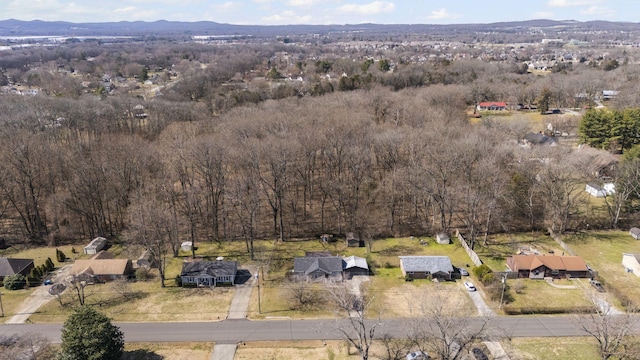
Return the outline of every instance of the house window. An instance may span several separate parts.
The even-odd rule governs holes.
[[[554,275],[558,275],[559,274],[559,270],[552,270],[551,274]]]

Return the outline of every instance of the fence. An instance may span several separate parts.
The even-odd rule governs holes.
[[[475,266],[479,266],[482,265],[482,262],[478,256],[468,245],[462,234],[456,228],[456,236],[471,259]]]

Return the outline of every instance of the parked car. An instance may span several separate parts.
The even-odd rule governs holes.
[[[432,359],[428,354],[422,351],[415,351],[417,352],[412,352],[408,354],[407,353],[406,359],[409,360],[428,360]]]
[[[478,348],[474,348],[473,347],[472,352],[476,360],[488,360],[488,356],[480,349]]]
[[[471,292],[476,291],[476,287],[470,282],[464,282],[464,286],[465,286],[467,290]]]
[[[605,290],[602,284],[598,281],[592,279],[590,282],[591,286],[592,286],[599,292],[604,292]]]
[[[469,276],[469,272],[466,269],[460,268],[460,274],[463,276]]]

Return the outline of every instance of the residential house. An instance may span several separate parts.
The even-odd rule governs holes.
[[[438,244],[450,244],[451,241],[449,236],[445,233],[438,233],[436,236],[436,240]]]
[[[152,254],[150,250],[145,250],[141,255],[136,261],[135,265],[138,267],[142,267],[149,268],[156,267],[156,264],[153,258]]]
[[[556,146],[558,141],[554,138],[546,135],[540,132],[538,133],[530,132],[525,135],[524,140],[524,144],[532,147],[535,146]]]
[[[370,270],[367,263],[366,259],[359,257],[355,256],[343,257],[343,271],[345,279],[350,279],[354,276],[366,276],[370,275]]]
[[[609,100],[613,99],[619,95],[619,91],[611,90],[603,90],[602,93],[602,99],[605,100]]]
[[[121,279],[127,279],[132,274],[133,270],[132,264],[129,259],[90,259],[88,260],[76,260],[73,265],[70,274],[79,277],[83,280],[91,283],[96,282],[106,282]]]
[[[229,261],[221,259],[223,260],[209,261],[193,261],[184,263],[182,269],[180,276],[182,281],[182,286],[203,286],[214,287],[220,284],[225,284],[234,285],[238,267],[238,263],[235,261]]]
[[[577,256],[531,255],[514,255],[507,258],[507,267],[513,272],[517,273],[517,278],[544,279],[545,277],[562,278],[572,277],[575,278],[586,278],[592,276],[591,272],[582,258]]]
[[[477,106],[477,110],[482,111],[501,111],[506,110],[507,106],[506,102],[479,102]]]
[[[102,237],[96,237],[86,246],[84,248],[84,254],[95,254],[97,253],[105,247],[107,243],[106,239]]]
[[[590,194],[590,195],[598,198],[607,196],[612,194],[615,193],[615,184],[611,183],[605,183],[602,187],[594,183],[588,183],[586,186],[585,191]]]
[[[34,267],[34,260],[30,259],[8,258],[2,257],[0,260],[0,280],[4,280],[5,277],[20,274],[24,275],[26,277]]]
[[[627,272],[632,273],[636,276],[640,277],[640,254],[637,254],[623,253],[622,262],[622,264]]]
[[[304,257],[295,257],[294,262],[293,277],[297,280],[317,280],[322,279],[330,281],[343,281],[343,261],[341,257],[335,256],[306,256]]]
[[[399,256],[400,260],[400,266],[403,276],[408,279],[431,279],[435,278],[445,280],[451,280],[454,270],[449,257],[445,256]]]
[[[634,227],[630,229],[629,234],[632,237],[637,240],[640,240],[640,228]]]

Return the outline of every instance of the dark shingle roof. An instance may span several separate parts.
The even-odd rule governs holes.
[[[443,272],[453,272],[453,267],[448,256],[399,256],[401,262],[402,262],[404,270],[408,272],[424,272],[426,271],[430,273]]]
[[[229,276],[236,275],[237,271],[237,262],[233,261],[198,261],[196,262],[184,262],[182,269],[181,276],[197,276],[202,274],[206,274],[214,277]]]
[[[33,263],[33,259],[27,259],[5,258],[0,258],[0,276],[3,277],[7,276],[14,275],[21,272],[31,264]]]
[[[343,262],[342,258],[334,256],[329,257],[298,257],[294,259],[294,273],[300,273],[309,274],[317,270],[319,270],[329,274],[343,271]]]

